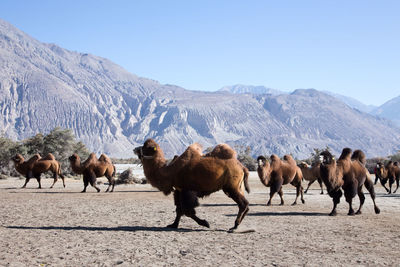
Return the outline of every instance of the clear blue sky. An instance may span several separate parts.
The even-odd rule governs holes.
[[[400,94],[400,1],[381,1],[355,0],[335,1],[323,0],[227,1],[223,0],[207,1],[178,1],[168,0],[152,1],[54,0],[50,1],[32,0],[0,0],[0,17],[42,42],[54,43],[70,50],[94,54],[110,59],[134,74],[193,90],[215,91],[226,85],[240,84],[261,85],[287,91],[299,88],[312,88],[331,91],[353,97],[367,104],[379,105]]]

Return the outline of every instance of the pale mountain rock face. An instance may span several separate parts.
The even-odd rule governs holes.
[[[315,90],[298,90],[290,94],[234,94],[222,91],[212,93],[191,91],[172,85],[164,85],[150,79],[142,78],[130,73],[107,59],[88,54],[69,51],[53,44],[41,43],[4,21],[0,20],[0,128],[6,135],[15,139],[24,139],[40,132],[47,133],[57,126],[68,128],[94,152],[101,152],[118,157],[133,157],[132,148],[153,137],[161,145],[168,157],[182,153],[189,144],[199,141],[205,148],[224,142],[234,145],[251,146],[253,155],[276,153],[280,155],[290,153],[299,158],[308,157],[314,148],[323,148],[328,145],[338,154],[346,146],[363,149],[369,156],[386,155],[396,152],[400,147],[400,130],[388,121],[354,110],[335,98]]]
[[[388,101],[379,107],[372,111],[372,114],[394,121],[400,128],[400,96],[398,96]]]

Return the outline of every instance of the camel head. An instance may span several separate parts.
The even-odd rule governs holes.
[[[320,153],[320,162],[323,164],[328,165],[332,164],[335,160],[334,156],[328,151],[327,150]]]
[[[270,165],[269,161],[263,156],[259,156],[257,159],[258,165],[257,172],[261,182],[266,186],[268,185],[269,179]]]
[[[158,144],[152,139],[147,139],[144,144],[143,146],[137,147],[133,150],[134,154],[136,154],[141,161],[145,160],[146,159],[152,159],[157,158],[159,157],[164,158],[164,156],[163,152]]]
[[[304,162],[301,162],[298,166],[302,169],[306,169],[310,167],[307,163],[303,161]]]
[[[15,156],[10,159],[16,164],[19,164],[25,161],[24,160],[24,159],[22,155],[20,154],[16,154]]]

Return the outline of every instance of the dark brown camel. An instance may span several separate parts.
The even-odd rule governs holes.
[[[54,181],[50,188],[52,188],[57,181],[59,175],[63,181],[63,185],[65,188],[65,179],[61,171],[61,165],[50,152],[47,156],[43,158],[38,154],[36,154],[29,159],[29,160],[25,162],[23,156],[17,153],[12,159],[14,163],[15,167],[18,172],[26,177],[25,183],[21,188],[25,188],[30,179],[34,176],[37,180],[39,185],[38,188],[41,188],[41,174],[50,170],[53,174]]]
[[[96,178],[104,176],[108,179],[109,184],[106,193],[112,188],[110,192],[113,192],[115,184],[115,180],[114,178],[116,170],[110,159],[106,155],[102,154],[97,160],[95,153],[91,153],[87,159],[87,160],[82,163],[80,158],[78,154],[74,153],[73,155],[69,157],[70,165],[73,171],[78,174],[83,174],[84,188],[82,192],[86,192],[86,189],[89,184],[97,190],[97,192],[100,192],[100,188],[97,187],[96,182]]]
[[[375,202],[375,195],[372,178],[371,179],[368,171],[364,165],[365,163],[365,154],[360,150],[356,150],[350,158],[352,151],[350,148],[344,148],[340,157],[337,162],[329,151],[323,151],[321,154],[321,166],[320,164],[321,177],[325,185],[326,185],[329,196],[333,198],[333,209],[329,215],[334,216],[337,214],[336,209],[338,203],[340,203],[340,199],[343,194],[341,188],[343,189],[346,201],[349,203],[349,210],[348,215],[361,214],[361,209],[365,201],[365,197],[362,189],[363,185],[366,187],[370,194],[374,204],[375,213],[379,215],[380,211]],[[352,199],[358,194],[360,201],[360,205],[358,210],[355,214],[352,205]]]
[[[145,175],[150,184],[166,194],[174,192],[174,197],[176,208],[176,217],[174,222],[166,227],[177,228],[182,215],[186,215],[196,221],[201,226],[209,227],[209,223],[205,220],[198,218],[195,213],[195,208],[198,204],[197,198],[206,196],[222,189],[226,195],[233,199],[239,207],[239,211],[234,226],[229,231],[235,231],[249,210],[248,206],[249,204],[244,195],[242,184],[246,179],[243,167],[236,158],[222,159],[217,156],[202,156],[200,146],[196,144],[189,146],[184,153],[169,164],[166,164],[166,160],[163,152],[159,145],[152,139],[147,139],[143,146],[134,149],[134,153],[138,156],[142,163]]]
[[[286,184],[290,184],[296,187],[296,198],[292,205],[296,205],[298,196],[301,194],[301,199],[302,203],[305,203],[303,196],[303,188],[301,183],[303,178],[300,168],[296,165],[296,161],[289,155],[285,155],[283,161],[276,155],[271,155],[270,159],[271,163],[270,164],[264,156],[260,156],[257,158],[258,166],[257,170],[260,180],[266,187],[270,187],[270,198],[268,202],[267,201],[267,206],[270,206],[273,196],[277,191],[281,199],[280,205],[284,205],[282,186]]]
[[[321,193],[319,194],[323,194],[323,189],[322,180],[320,174],[320,163],[318,162],[315,163],[310,166],[306,163],[305,162],[301,162],[299,165],[300,170],[301,169],[303,176],[304,180],[309,181],[308,185],[305,191],[303,192],[306,194],[310,186],[316,181],[318,181],[319,184],[321,189]]]
[[[393,193],[397,193],[396,192],[399,187],[400,173],[400,167],[399,167],[397,162],[395,162],[389,161],[385,166],[383,163],[379,162],[376,167],[375,172],[376,176],[380,181],[382,185],[390,195],[392,193],[392,186],[396,181],[396,188],[393,192]],[[389,180],[389,190],[386,186],[386,184]]]

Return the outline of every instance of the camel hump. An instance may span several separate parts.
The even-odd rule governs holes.
[[[185,151],[183,152],[179,158],[185,160],[190,160],[194,157],[201,157],[202,155],[202,147],[199,143],[196,143],[189,145]]]
[[[280,161],[280,158],[276,155],[274,154],[270,156],[271,161]]]
[[[48,153],[45,157],[41,158],[41,160],[56,160],[53,154],[52,153]]]
[[[104,162],[112,164],[112,162],[110,158],[106,155],[105,154],[101,154],[98,160]]]
[[[36,162],[36,161],[41,159],[41,158],[40,154],[37,153],[35,154],[27,161],[29,165],[30,164]]]
[[[341,156],[340,154],[339,160],[341,160],[350,159],[350,158],[352,151],[350,148],[344,148],[342,151]]]
[[[352,155],[351,158],[351,160],[357,160],[364,165],[366,164],[366,157],[363,151],[359,150],[355,150]]]
[[[291,155],[287,154],[285,155],[284,155],[283,159],[287,162],[291,164],[295,164],[296,166],[296,162]]]
[[[86,168],[89,165],[94,163],[98,161],[98,160],[95,153],[91,152],[93,153],[90,153],[88,157],[85,161],[85,162],[82,163],[82,167]]]
[[[235,159],[237,158],[237,154],[235,150],[227,144],[218,144],[212,151],[206,154],[206,156],[217,157],[215,158],[226,159]]]

